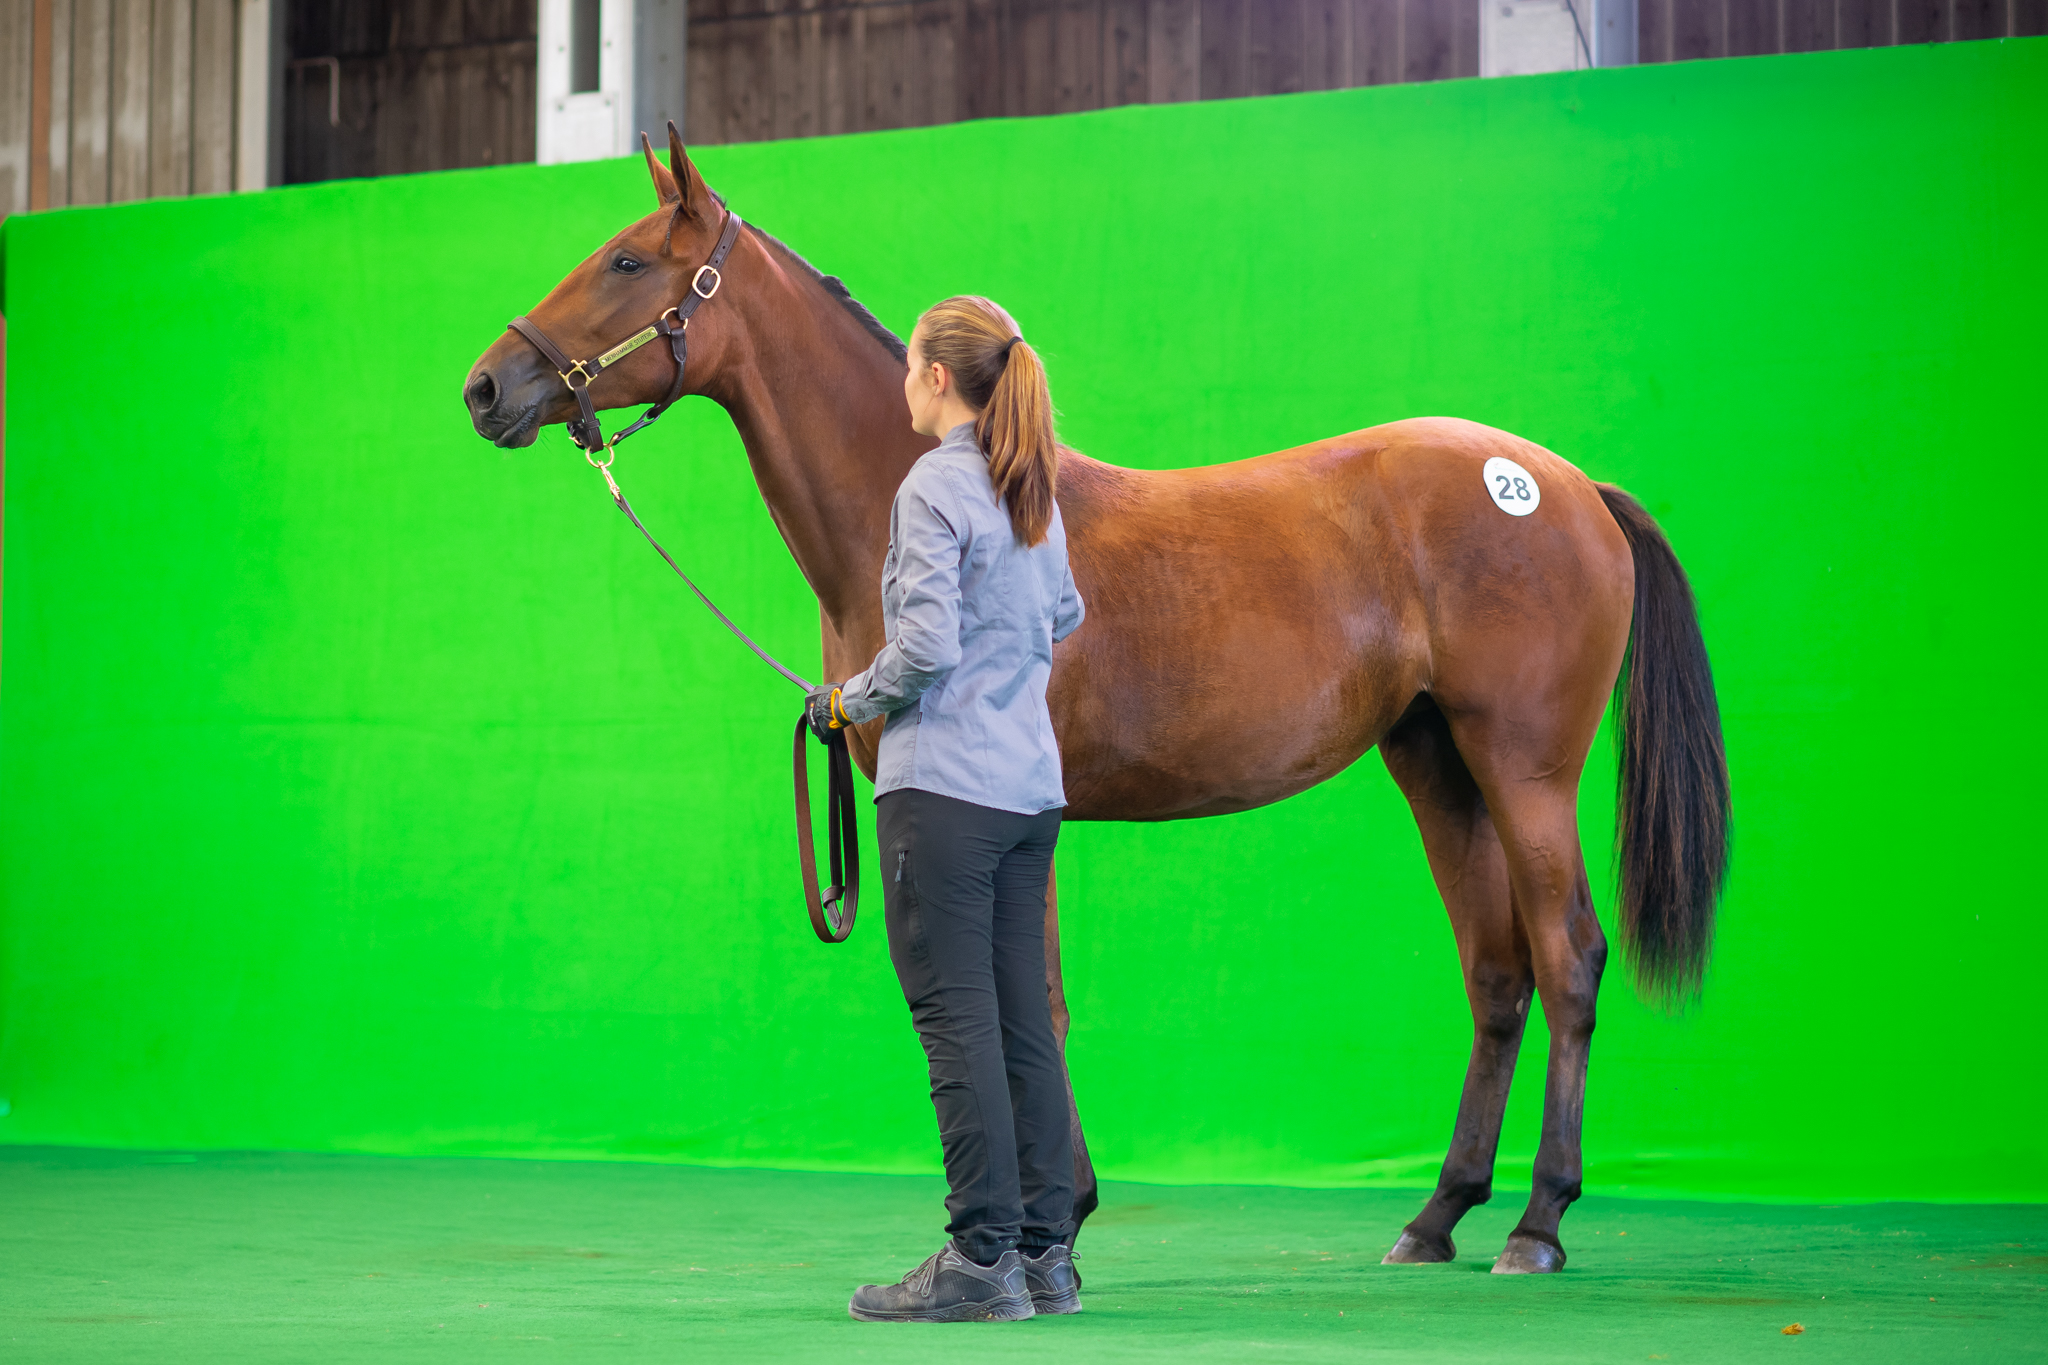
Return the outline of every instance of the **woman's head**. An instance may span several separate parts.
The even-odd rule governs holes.
[[[1044,540],[1052,515],[1057,465],[1057,445],[1046,375],[1034,350],[1022,340],[1013,318],[995,302],[975,296],[954,296],[933,306],[919,319],[909,346],[906,399],[921,430],[937,411],[962,411],[974,421],[978,443],[987,457],[991,483],[1006,506],[1017,541],[1029,547]]]

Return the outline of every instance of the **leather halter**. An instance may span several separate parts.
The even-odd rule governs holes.
[[[592,359],[572,361],[528,316],[516,317],[508,326],[534,345],[552,365],[577,402],[581,417],[566,424],[570,438],[594,464],[596,452],[613,446],[658,419],[682,394],[687,358],[687,327],[696,309],[716,295],[722,283],[722,268],[744,224],[730,209],[718,242],[704,264],[698,268],[683,299],[663,312],[654,323]],[[596,376],[659,335],[668,337],[677,369],[667,395],[624,430],[606,441],[589,389]]]
[[[808,693],[812,686],[768,653],[734,624],[680,567],[638,518],[610,470],[615,444],[655,421],[682,395],[687,357],[687,327],[694,312],[720,290],[723,266],[743,226],[742,220],[728,209],[725,225],[711,254],[693,277],[687,295],[650,325],[594,359],[573,361],[524,315],[508,325],[535,346],[554,367],[577,401],[581,416],[566,425],[571,438],[604,477],[618,508],[714,616],[776,672]],[[810,726],[800,717],[795,729],[794,782],[797,839],[807,912],[817,938],[828,943],[844,942],[852,931],[858,909],[860,864],[856,794],[846,732],[837,729],[827,741],[827,834],[830,883],[820,893],[811,820],[805,738]],[[607,442],[589,391],[593,378],[660,334],[668,337],[677,369],[666,397]]]

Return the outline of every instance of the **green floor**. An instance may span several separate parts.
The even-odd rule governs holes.
[[[1460,1235],[1468,1258],[1446,1267],[1381,1267],[1377,1260],[1420,1197],[1406,1192],[1115,1186],[1082,1240],[1086,1313],[1019,1324],[919,1327],[854,1324],[842,1308],[855,1283],[896,1276],[937,1245],[940,1189],[935,1180],[633,1165],[0,1148],[0,1359],[12,1361],[939,1361],[1249,1361],[1455,1361],[2048,1360],[2048,1210],[2034,1205],[1789,1207],[1586,1199],[1566,1222],[1571,1267],[1552,1278],[1496,1278],[1484,1273],[1517,1211],[1509,1198],[1471,1215]]]

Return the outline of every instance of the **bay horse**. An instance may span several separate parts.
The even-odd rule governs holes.
[[[1229,464],[1158,472],[1124,469],[1063,449],[1056,487],[1087,622],[1056,651],[1049,702],[1063,758],[1069,819],[1147,821],[1220,815],[1274,803],[1337,774],[1376,745],[1410,804],[1458,946],[1475,1035],[1451,1143],[1435,1191],[1384,1258],[1389,1264],[1450,1261],[1458,1219],[1489,1197],[1502,1115],[1533,989],[1552,1035],[1540,1140],[1529,1205],[1493,1268],[1499,1274],[1562,1269],[1560,1218],[1581,1191],[1583,1086],[1607,944],[1592,904],[1575,811],[1580,773],[1611,697],[1619,735],[1619,923],[1641,989],[1670,1001],[1698,992],[1728,853],[1730,799],[1716,697],[1689,584],[1664,535],[1635,500],[1529,441],[1466,420],[1420,417]],[[577,266],[528,316],[569,356],[595,356],[705,285],[703,264],[716,249],[730,252],[689,324],[686,380],[667,346],[646,345],[601,370],[597,408],[653,403],[677,391],[711,398],[731,415],[774,523],[820,602],[826,680],[861,671],[885,642],[878,589],[894,490],[931,441],[912,432],[900,392],[906,348],[844,289],[759,228],[737,230],[671,127],[668,165],[642,140],[659,205]],[[464,398],[476,431],[502,448],[531,445],[540,425],[578,420],[569,380],[524,334],[508,331],[485,351],[465,379]],[[1063,1050],[1069,1023],[1059,967],[1056,895],[1047,897],[1048,987]],[[1490,459],[1513,461],[1534,510],[1511,516],[1488,482]],[[1078,1217],[1097,1207],[1096,1181],[1076,1119]],[[879,721],[852,736],[855,759],[872,778]]]

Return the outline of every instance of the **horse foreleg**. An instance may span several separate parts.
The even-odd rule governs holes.
[[[1516,918],[1505,856],[1482,796],[1434,704],[1424,702],[1381,742],[1383,759],[1410,802],[1438,889],[1451,919],[1474,1024],[1474,1039],[1451,1143],[1433,1195],[1383,1259],[1384,1263],[1432,1263],[1452,1260],[1457,1255],[1451,1233],[1467,1211],[1488,1201],[1504,1110],[1534,985],[1528,943]]]
[[[1044,930],[1048,990],[1055,1035],[1060,1051],[1063,1076],[1066,1084],[1072,1128],[1075,1186],[1075,1217],[1077,1229],[1099,1205],[1098,1187],[1074,1098],[1072,1083],[1066,1064],[1066,1044],[1070,1028],[1070,1015],[1063,989],[1058,928],[1056,877],[1048,873]]]

